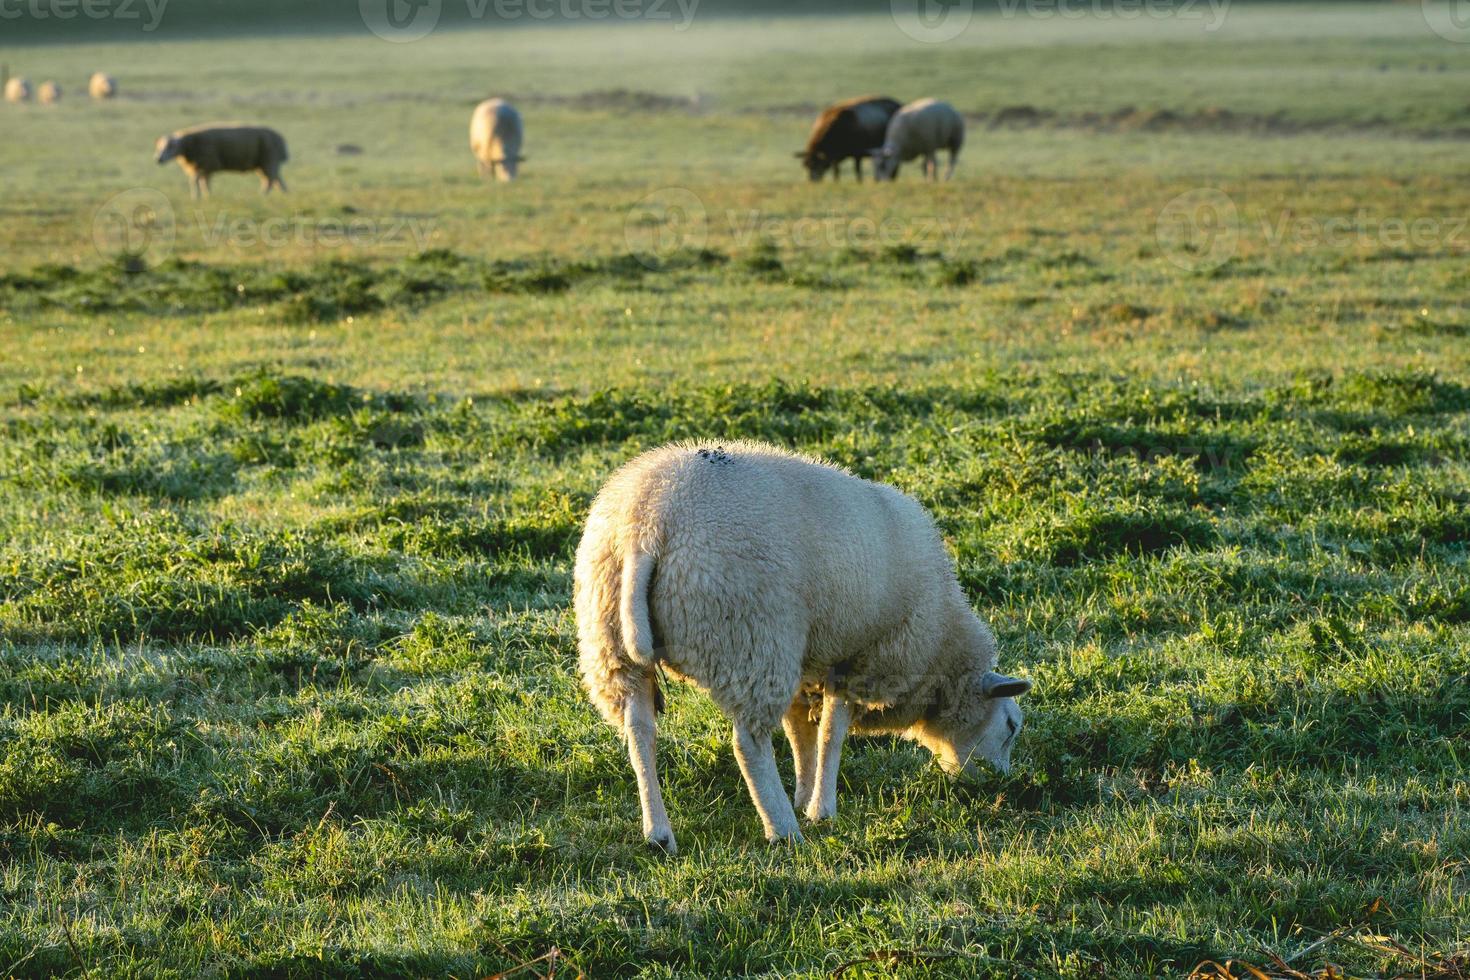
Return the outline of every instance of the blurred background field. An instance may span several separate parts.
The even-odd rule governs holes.
[[[1466,971],[1470,634],[1470,367],[1467,253],[1470,46],[1445,37],[1434,4],[1242,4],[1128,18],[1107,3],[1064,18],[1032,5],[981,8],[960,36],[934,45],[907,36],[887,8],[698,7],[691,21],[478,23],[447,3],[441,28],[411,44],[378,39],[350,7],[173,3],[151,33],[113,23],[0,22],[0,64],[67,89],[61,105],[0,105],[0,976],[480,976],[559,950],[588,976],[820,976],[877,950],[945,950],[880,968],[903,976],[1183,976],[1203,960],[1285,961],[1308,975],[1459,977]],[[865,739],[847,753],[839,818],[796,852],[767,849],[734,765],[723,718],[696,691],[674,690],[659,746],[682,855],[660,861],[640,848],[633,781],[620,745],[577,690],[570,561],[590,497],[618,462],[663,440],[762,438],[818,453],[917,495],[938,516],[971,597],[999,634],[1005,668],[1036,680],[1013,774],[953,785],[912,745]],[[827,101],[867,91],[946,98],[968,115],[969,136],[953,183],[809,183],[792,154]],[[288,194],[261,197],[254,176],[218,175],[212,199],[191,202],[180,170],[151,162],[156,136],[223,118],[272,124],[289,140]],[[527,121],[523,179],[505,187],[480,182],[466,143],[470,108],[488,95],[510,96]],[[119,98],[93,104],[84,83],[99,68],[118,77]]]

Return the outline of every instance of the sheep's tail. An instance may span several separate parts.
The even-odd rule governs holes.
[[[623,565],[620,601],[620,623],[626,654],[637,664],[657,668],[661,659],[655,646],[648,605],[648,592],[656,561],[653,555],[634,546],[626,557]],[[657,672],[651,676],[655,714],[661,714],[666,707]]]
[[[653,555],[634,546],[624,560],[620,599],[620,623],[625,650],[630,659],[641,665],[653,666],[657,658],[649,613],[648,596],[650,583],[656,562]]]

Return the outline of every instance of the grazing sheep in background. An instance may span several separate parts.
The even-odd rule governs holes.
[[[219,171],[258,172],[262,175],[262,191],[268,194],[273,184],[285,192],[287,188],[280,175],[280,166],[289,159],[285,141],[279,133],[267,127],[228,124],[203,126],[179,131],[159,138],[156,144],[156,160],[160,165],[176,158],[190,179],[192,196],[198,197],[209,192],[211,175]]]
[[[6,102],[17,103],[29,101],[33,95],[31,83],[24,77],[17,76],[8,80],[5,85],[4,94]]]
[[[521,116],[515,108],[503,99],[493,98],[479,104],[473,112],[470,127],[470,144],[481,176],[490,175],[507,182],[515,179],[519,162],[525,159],[521,154],[523,131]]]
[[[852,159],[857,181],[862,182],[862,161],[883,143],[890,119],[901,108],[898,101],[887,97],[867,96],[836,103],[824,110],[813,126],[805,149],[794,153],[808,170],[810,181],[820,181],[830,167],[834,180],[839,178],[842,161]]]
[[[43,104],[54,104],[60,101],[63,93],[60,85],[54,81],[49,80],[40,84],[37,90],[38,101]]]
[[[111,99],[117,94],[117,87],[115,79],[111,76],[102,72],[96,72],[90,77],[88,89],[91,98],[99,100]]]
[[[873,153],[875,180],[896,180],[900,163],[923,155],[925,176],[932,180],[938,180],[938,151],[948,149],[950,155],[945,180],[952,177],[964,138],[964,123],[962,117],[949,103],[932,99],[923,99],[908,104],[898,111],[889,123],[882,147]]]
[[[847,731],[900,734],[927,746],[951,774],[968,770],[977,758],[1006,770],[1022,716],[1013,699],[1029,690],[1031,682],[995,674],[995,640],[964,598],[951,560],[930,517],[916,501],[891,487],[859,479],[839,468],[765,445],[744,442],[716,449],[674,444],[645,453],[616,472],[594,500],[576,556],[574,599],[583,682],[603,718],[623,730],[639,787],[645,839],[671,852],[676,849],[655,770],[655,714],[662,698],[654,677],[658,665],[701,686],[733,722],[735,753],[769,840],[801,840],[793,807],[780,784],[770,739],[776,725],[784,725],[795,757],[796,803],[813,820],[833,816],[841,745]]]

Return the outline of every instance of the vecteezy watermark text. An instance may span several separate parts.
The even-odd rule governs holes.
[[[671,22],[676,33],[687,30],[695,17],[700,0],[450,0],[457,6],[463,4],[463,16],[474,21],[492,19],[503,22],[532,21],[598,22],[608,20]],[[445,12],[446,0],[358,0],[360,17],[371,32],[389,42],[404,43],[422,39],[434,30]]]
[[[1081,20],[1085,19],[1130,21],[1145,18],[1160,20],[1202,20],[1205,32],[1213,32],[1223,25],[1231,0],[997,0],[1003,18],[1027,17],[1041,19]]]
[[[852,215],[775,215],[756,209],[727,209],[712,213],[699,196],[687,188],[674,186],[651,191],[634,203],[625,216],[624,237],[631,253],[649,262],[694,261],[694,254],[705,247],[714,231],[743,249],[766,243],[794,248],[863,248],[908,245],[957,245],[971,227],[968,218],[937,215],[908,217]]]
[[[742,210],[726,209],[724,217],[731,239],[742,248],[765,242],[797,248],[884,247],[906,244],[958,244],[971,224],[967,218],[953,219],[943,216],[918,216],[901,219],[890,215],[879,219],[866,216],[771,216],[754,209]]]
[[[388,244],[412,243],[419,249],[425,248],[434,228],[434,221],[413,217],[338,219],[294,215],[259,218],[222,212],[209,217],[202,209],[193,212],[197,234],[206,244],[240,249],[301,247],[330,249],[341,248],[368,248]]]
[[[1021,18],[1079,20],[1134,20],[1145,17],[1158,20],[1202,20],[1205,32],[1215,32],[1224,22],[1231,0],[997,0],[999,15],[1005,19]],[[970,26],[975,14],[975,0],[890,0],[890,14],[899,29],[915,40],[927,43],[942,43],[958,37]]]
[[[244,250],[297,248],[308,249],[360,249],[410,245],[423,251],[436,229],[434,220],[413,216],[338,218],[297,213],[263,216],[195,208],[177,213],[166,195],[154,188],[140,187],[123,191],[109,198],[93,213],[92,236],[97,253],[107,260],[126,255],[152,265],[171,257],[181,234],[208,247]]]
[[[1217,188],[1198,188],[1173,197],[1158,213],[1154,237],[1164,257],[1177,267],[1196,272],[1209,272],[1235,257],[1243,238],[1267,248],[1298,251],[1317,249],[1349,250],[1441,250],[1458,253],[1470,252],[1470,219],[1462,215],[1420,216],[1406,217],[1375,214],[1363,207],[1350,214],[1298,214],[1285,207],[1246,217],[1231,196]]]
[[[142,21],[141,31],[148,32],[157,30],[170,0],[0,0],[0,20],[11,21],[23,18],[36,21],[58,20],[67,21],[78,19],[93,20]]]

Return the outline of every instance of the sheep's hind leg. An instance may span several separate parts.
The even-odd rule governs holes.
[[[817,724],[812,721],[810,715],[811,708],[805,696],[798,695],[788,710],[783,720],[783,726],[792,748],[795,773],[794,809],[804,810],[814,791],[817,768]]]
[[[840,696],[828,690],[824,694],[822,715],[818,740],[818,753],[816,791],[804,810],[809,820],[815,821],[835,817],[837,782],[842,746],[850,724],[850,705]]]
[[[784,840],[799,844],[803,839],[797,824],[795,813],[781,783],[775,761],[769,728],[758,732],[744,722],[736,721],[734,725],[734,746],[736,756],[751,795],[762,821],[767,839],[773,842]]]
[[[671,854],[677,851],[675,839],[669,822],[657,776],[655,752],[655,734],[656,730],[654,680],[651,674],[644,678],[625,704],[624,725],[632,765],[638,783],[644,837],[651,844]]]

